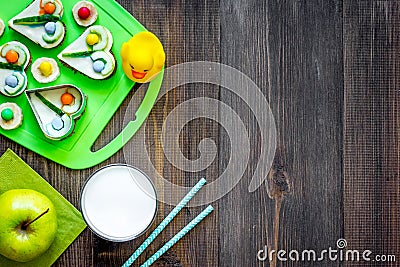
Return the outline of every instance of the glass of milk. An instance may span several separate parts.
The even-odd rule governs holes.
[[[145,173],[134,167],[128,165],[116,164],[104,167],[98,170],[88,178],[81,192],[80,202],[82,215],[88,226],[96,235],[106,240],[117,242],[122,242],[134,239],[143,233],[149,228],[153,221],[157,211],[157,197],[154,185]]]

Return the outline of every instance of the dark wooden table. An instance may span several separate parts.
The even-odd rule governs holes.
[[[400,9],[398,1],[271,0],[267,1],[250,0],[214,1],[119,0],[121,4],[148,29],[159,36],[165,47],[168,66],[196,60],[219,62],[232,66],[250,77],[261,89],[268,100],[276,121],[278,148],[269,187],[273,198],[269,197],[266,184],[250,194],[247,187],[258,160],[260,136],[258,126],[249,108],[233,94],[223,88],[207,84],[185,85],[171,91],[157,103],[147,122],[147,147],[153,163],[165,178],[178,185],[192,186],[199,177],[204,176],[211,182],[223,172],[230,159],[229,138],[224,130],[217,122],[207,119],[197,119],[187,124],[179,138],[182,152],[189,159],[199,158],[198,143],[205,138],[212,138],[218,146],[217,159],[208,169],[198,172],[184,172],[174,167],[165,158],[159,138],[163,121],[170,111],[184,100],[202,96],[214,98],[228,105],[240,115],[250,135],[251,149],[250,159],[244,176],[231,192],[212,204],[216,211],[184,238],[157,262],[156,266],[270,266],[269,262],[257,260],[257,252],[266,245],[275,249],[295,250],[336,248],[336,241],[340,238],[347,239],[347,249],[371,250],[374,254],[396,255],[397,262],[347,262],[333,261],[313,262],[277,261],[278,266],[398,266],[400,259],[400,192],[399,175],[400,159],[399,124],[400,42],[399,29]],[[122,151],[100,165],[86,170],[73,171],[52,162],[0,136],[0,153],[10,147],[74,205],[78,208],[79,192],[87,176],[101,166],[125,161]],[[145,235],[133,242],[114,243],[101,240],[86,229],[58,260],[54,266],[120,266],[143,240]],[[139,259],[140,264],[195,216],[203,207],[185,208]],[[100,148],[123,128],[123,119],[129,100],[127,99],[95,145]],[[161,202],[152,230],[173,207]]]

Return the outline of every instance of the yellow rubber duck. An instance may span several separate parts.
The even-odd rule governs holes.
[[[121,50],[122,63],[123,69],[128,78],[139,83],[144,83],[152,81],[162,69],[165,62],[165,53],[162,45],[158,38],[152,32],[140,32],[132,37],[129,41],[124,43]]]

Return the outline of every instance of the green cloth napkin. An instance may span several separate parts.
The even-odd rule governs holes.
[[[82,218],[81,213],[57,191],[12,151],[9,148],[0,158],[0,194],[12,189],[33,189],[47,196],[53,203],[57,211],[58,227],[58,231],[55,240],[47,251],[40,256],[26,263],[19,263],[8,259],[0,255],[0,266],[20,267],[42,267],[51,266],[57,259],[87,226]]]

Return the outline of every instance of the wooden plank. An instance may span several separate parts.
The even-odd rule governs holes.
[[[198,3],[183,1],[120,1],[123,6],[150,31],[156,34],[164,45],[167,57],[166,67],[190,61],[202,60],[219,61],[219,1],[210,2],[206,1]],[[202,84],[190,84],[174,89],[159,101],[151,113],[146,125],[146,142],[152,163],[165,178],[175,184],[183,186],[192,187],[203,175],[210,183],[218,170],[218,165],[214,164],[204,171],[196,173],[182,171],[174,167],[166,158],[160,140],[163,123],[170,112],[178,105],[186,100],[203,96],[218,98],[218,87]],[[198,226],[156,262],[160,266],[216,266],[218,257],[218,217],[215,211],[206,221]],[[218,138],[218,128],[216,124],[206,120],[200,119],[188,124],[180,135],[170,139],[172,141],[179,137],[180,150],[176,150],[173,157],[176,161],[176,154],[181,153],[189,159],[195,159],[200,156],[197,146],[200,140],[206,137],[216,139]],[[117,245],[96,239],[93,255],[97,266],[106,266],[122,264],[147,236],[142,236],[136,241]],[[195,217],[204,207],[196,207],[192,208],[185,208],[157,238],[153,244],[137,260],[138,264],[143,262],[154,253],[175,234]],[[160,202],[157,218],[150,230],[154,229],[174,207]],[[106,139],[115,134],[115,128],[111,124],[105,134]],[[123,118],[123,112],[117,118],[119,124]],[[136,146],[133,140],[131,147],[137,153]],[[128,102],[126,101],[121,109],[126,109]],[[176,118],[177,123],[184,114]],[[164,192],[158,192],[159,196],[163,196]],[[217,209],[218,204],[212,205]],[[95,255],[99,253],[102,257]]]
[[[379,254],[398,254],[400,250],[400,225],[399,166],[399,83],[400,73],[399,66],[400,60],[399,53],[400,49],[399,34],[399,13],[400,9],[398,1],[344,1],[344,67],[345,87],[344,170],[344,192],[345,236],[351,248],[361,250],[368,249],[373,252],[372,256]],[[398,263],[379,263],[373,261],[367,262],[348,264],[350,266],[398,266]]]
[[[342,42],[342,1],[253,1],[221,1],[221,62],[233,66],[246,74],[258,84],[269,101],[276,120],[278,131],[279,161],[288,174],[292,185],[292,193],[284,198],[280,216],[278,249],[292,250],[321,249],[335,246],[336,240],[343,235],[342,176],[342,109],[343,105]],[[257,261],[257,252],[272,241],[272,224],[274,220],[275,202],[267,197],[266,187],[260,188],[254,193],[248,193],[249,178],[254,170],[259,151],[258,144],[257,125],[248,108],[231,93],[221,89],[221,100],[239,112],[250,132],[252,148],[251,158],[246,175],[236,187],[219,202],[220,248],[219,265],[224,266],[269,266],[268,262]],[[287,261],[282,266],[307,266],[313,264]],[[227,142],[225,136],[221,136],[220,147],[221,155]],[[220,166],[226,166],[230,155],[221,158]],[[324,266],[337,266],[337,263],[324,262]]]

